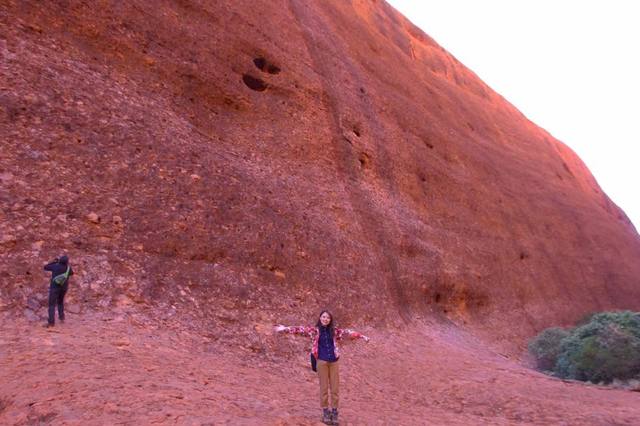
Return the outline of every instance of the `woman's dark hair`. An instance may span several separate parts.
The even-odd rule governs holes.
[[[322,325],[320,318],[324,313],[327,313],[330,317],[331,319],[329,324],[327,327],[329,330],[330,336],[333,337],[334,333],[334,318],[331,312],[327,310],[324,310],[319,314],[318,319],[316,325],[319,329]]]

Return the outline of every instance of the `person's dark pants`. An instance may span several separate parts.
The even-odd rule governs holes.
[[[48,323],[52,325],[55,323],[55,309],[57,304],[59,320],[64,321],[65,317],[64,312],[64,298],[66,294],[68,287],[68,282],[62,285],[59,285],[52,282],[49,289],[48,316]]]

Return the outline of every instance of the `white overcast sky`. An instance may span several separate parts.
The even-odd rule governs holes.
[[[534,122],[574,150],[586,164],[602,188],[617,205],[621,207],[640,232],[640,167],[636,153],[640,150],[640,1],[632,0],[518,0],[386,0],[393,6]]]

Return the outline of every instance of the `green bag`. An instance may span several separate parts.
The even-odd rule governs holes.
[[[53,282],[59,285],[63,285],[68,279],[70,271],[70,266],[68,266],[66,272],[63,274],[57,275],[57,276],[53,278]]]

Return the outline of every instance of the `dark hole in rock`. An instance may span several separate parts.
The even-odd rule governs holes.
[[[450,312],[454,313],[463,311],[478,312],[488,305],[488,298],[486,294],[475,289],[467,286],[461,283],[453,283],[439,280],[429,285],[430,300],[442,308],[445,313]]]
[[[267,87],[267,84],[263,81],[250,75],[244,73],[243,78],[243,82],[251,89],[257,91],[265,91]]]
[[[520,255],[520,260],[523,260],[529,257],[527,253],[523,252],[521,252]]]
[[[280,68],[272,64],[270,64],[267,68],[267,72],[270,74],[277,74],[281,72]]]
[[[426,182],[426,177],[422,174],[420,174],[418,175],[421,182]]]
[[[360,87],[362,88],[359,89],[362,94],[365,94],[366,93],[364,88]]]
[[[368,167],[370,162],[370,158],[368,154],[364,153],[361,153],[359,157],[359,161],[362,168],[364,168]]]
[[[355,127],[353,130],[353,132],[356,136],[360,137],[361,136],[361,132],[359,128]]]
[[[256,67],[261,70],[264,71],[264,70],[266,66],[266,59],[261,57],[257,58],[256,57],[253,61]]]
[[[425,139],[426,140],[423,140],[424,143],[426,147],[430,148],[428,149],[432,149],[434,148],[433,144],[429,141]]]
[[[277,74],[281,72],[281,69],[277,66],[268,62],[265,58],[261,57],[258,57],[253,60],[254,63],[257,68],[264,72],[266,72],[270,74]]]

